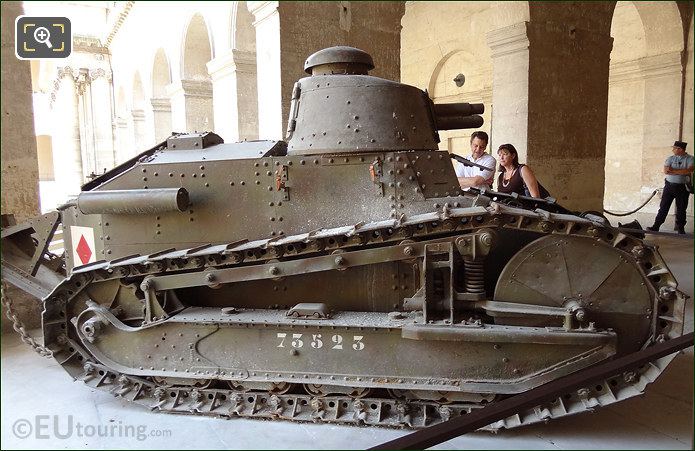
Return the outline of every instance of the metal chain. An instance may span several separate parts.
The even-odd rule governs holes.
[[[49,358],[53,356],[53,352],[48,348],[40,344],[26,332],[24,325],[14,312],[11,298],[6,293],[7,287],[5,281],[2,281],[0,288],[0,299],[2,306],[5,310],[6,316],[12,321],[14,330],[19,334],[22,341],[32,347],[36,352],[42,356]]]
[[[622,213],[618,213],[609,211],[604,209],[603,212],[612,216],[622,217],[631,215],[642,209],[647,203],[651,201],[651,200],[659,191],[659,189],[655,189],[652,193],[649,198],[645,201],[638,207],[635,209],[628,212]]]

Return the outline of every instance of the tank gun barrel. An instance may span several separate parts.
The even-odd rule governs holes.
[[[445,117],[437,116],[436,119],[436,125],[438,130],[445,130],[464,129],[479,128],[483,125],[484,121],[482,117],[478,115],[474,115],[470,116],[443,116]]]
[[[78,209],[84,214],[146,214],[173,211],[184,211],[189,205],[189,196],[186,188],[163,188],[159,189],[136,189],[122,190],[88,191],[79,194],[75,203]]]
[[[479,115],[484,112],[484,105],[479,103],[475,104],[467,103],[448,103],[446,104],[435,104],[434,109],[436,125],[438,130],[446,130],[461,129],[478,128],[482,126],[484,122],[483,118]]]

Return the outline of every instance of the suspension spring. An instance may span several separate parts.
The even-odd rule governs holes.
[[[483,259],[475,259],[468,257],[463,257],[465,273],[465,290],[469,293],[485,293]]]

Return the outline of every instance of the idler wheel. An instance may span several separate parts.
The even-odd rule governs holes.
[[[577,321],[574,327],[594,327],[600,330],[612,329],[617,333],[619,354],[639,350],[649,337],[651,329],[653,299],[648,286],[650,282],[645,279],[637,263],[629,256],[604,242],[589,238],[557,235],[548,235],[534,241],[523,248],[510,259],[500,274],[494,295],[496,301],[542,306],[567,308]],[[495,323],[502,324],[541,327],[548,326],[562,326],[562,320],[528,314],[521,316],[496,314]]]

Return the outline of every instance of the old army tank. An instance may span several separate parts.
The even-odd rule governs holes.
[[[3,230],[3,278],[43,299],[43,337],[47,350],[75,380],[157,411],[228,417],[251,417],[419,428],[441,422],[609,359],[682,335],[685,298],[657,249],[590,214],[576,215],[552,201],[460,189],[447,151],[438,151],[438,130],[480,127],[483,105],[460,103],[435,105],[421,89],[368,75],[374,65],[369,54],[350,47],[332,47],[309,56],[304,67],[310,75],[294,84],[286,140],[225,143],[214,133],[175,134],[159,145],[87,183],[77,197],[53,213]],[[672,357],[665,357],[488,426],[507,428],[585,411],[637,395],[660,374]],[[51,254],[47,247],[56,228],[63,227],[64,260]]]

